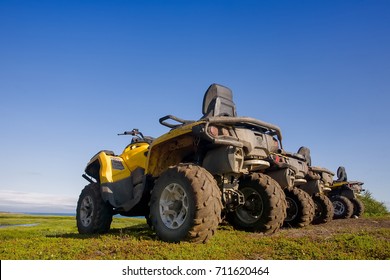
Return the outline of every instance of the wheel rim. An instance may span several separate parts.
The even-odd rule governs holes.
[[[187,217],[189,209],[188,198],[187,194],[184,189],[180,184],[172,183],[165,187],[160,197],[159,206],[159,210],[161,219],[165,226],[170,229],[176,229],[180,227],[185,221]]]
[[[345,211],[345,207],[343,203],[339,201],[333,201],[334,213],[334,214],[340,216],[338,215],[342,215]]]
[[[92,197],[88,196],[84,197],[81,203],[80,212],[80,220],[82,224],[84,227],[88,227],[92,222],[93,214],[94,210],[94,206]]]
[[[243,206],[238,208],[236,212],[238,218],[247,223],[253,223],[257,221],[261,216],[263,212],[264,206],[264,204],[261,195],[256,191],[250,188],[245,188],[240,191],[244,194],[245,199],[245,203]]]
[[[287,211],[286,209],[287,215],[287,216],[285,220],[286,222],[290,222],[292,221],[297,217],[299,209],[297,203],[292,199],[288,197],[286,197],[287,207]]]

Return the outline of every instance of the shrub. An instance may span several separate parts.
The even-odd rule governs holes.
[[[364,204],[365,208],[365,212],[364,215],[369,216],[382,216],[390,214],[388,209],[387,209],[385,204],[374,199],[371,192],[367,191],[365,191],[360,197],[360,198]]]

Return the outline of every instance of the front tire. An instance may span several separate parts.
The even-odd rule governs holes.
[[[312,223],[315,224],[320,224],[329,222],[334,219],[333,218],[334,214],[334,210],[333,205],[329,198],[325,195],[320,193],[315,193],[312,198],[315,204],[315,215]]]
[[[244,177],[240,180],[239,189],[243,194],[245,198],[245,204],[237,208],[235,212],[228,213],[227,219],[235,228],[248,231],[254,231],[266,233],[274,233],[281,227],[286,216],[286,205],[285,194],[277,182],[267,175],[255,173]]]
[[[82,191],[80,195],[78,200],[76,212],[76,216],[77,226],[79,233],[84,234],[105,233],[109,231],[112,220],[113,211],[111,206],[104,202],[101,196],[100,187],[97,183],[93,183],[86,186]]]
[[[364,205],[362,201],[357,198],[353,198],[349,200],[353,203],[353,216],[360,217],[363,215],[365,208],[364,210]]]
[[[158,179],[151,193],[150,212],[150,223],[159,238],[164,241],[171,242],[189,241],[199,243],[205,243],[208,239],[214,235],[221,220],[222,203],[221,202],[221,194],[216,182],[211,174],[206,170],[200,166],[188,164],[181,164],[177,166],[171,167],[162,174]]]
[[[334,210],[334,219],[347,219],[351,217],[353,213],[353,205],[351,201],[346,197],[340,195],[336,195],[329,198],[332,202]]]
[[[284,192],[286,196],[287,206],[287,216],[284,222],[284,226],[291,227],[303,227],[309,225],[313,220],[315,213],[315,206],[313,200],[308,193],[300,189],[294,187],[292,188],[285,188]]]

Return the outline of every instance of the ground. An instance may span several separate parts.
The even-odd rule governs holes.
[[[274,235],[287,235],[290,237],[304,237],[327,236],[331,236],[336,234],[349,233],[357,233],[365,231],[372,231],[376,229],[390,229],[390,219],[380,218],[353,218],[349,219],[337,219],[325,224],[306,227],[304,228],[284,228]]]

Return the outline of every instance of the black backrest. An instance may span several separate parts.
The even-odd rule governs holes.
[[[237,116],[236,109],[235,105],[233,101],[232,91],[228,88],[217,84],[212,84],[207,90],[204,96],[202,114],[203,112],[203,118],[207,117],[220,116],[228,116],[233,117]]]
[[[340,166],[337,171],[337,175],[338,179],[336,181],[340,182],[347,181],[348,181],[347,176],[347,174],[345,168],[346,167]]]

